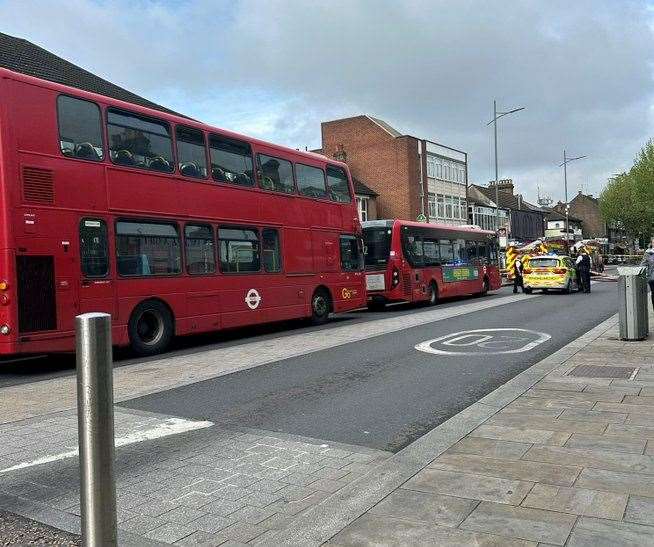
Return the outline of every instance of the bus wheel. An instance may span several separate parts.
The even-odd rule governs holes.
[[[386,306],[386,305],[385,301],[377,299],[368,302],[367,305],[368,310],[372,311],[373,312],[377,312],[384,311]]]
[[[428,300],[427,303],[430,306],[437,304],[438,300],[438,290],[436,284],[432,281],[429,286]]]
[[[128,330],[131,347],[138,355],[153,355],[163,352],[168,346],[173,336],[174,330],[173,320],[169,309],[161,302],[157,300],[151,300],[140,303],[133,311],[128,326]]]
[[[311,319],[312,323],[317,325],[325,323],[328,319],[329,314],[331,310],[331,305],[329,293],[323,289],[317,289],[312,296],[311,307],[312,314]]]

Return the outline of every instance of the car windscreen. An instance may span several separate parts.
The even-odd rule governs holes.
[[[365,254],[365,265],[368,269],[380,266],[384,266],[387,264],[390,252],[391,236],[392,231],[390,227],[372,227],[363,229],[363,235]]]
[[[554,268],[559,267],[559,260],[556,258],[534,258],[529,261],[529,266],[532,268]]]

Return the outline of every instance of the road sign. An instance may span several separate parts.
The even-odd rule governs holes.
[[[419,351],[435,354],[455,356],[459,355],[464,356],[522,353],[530,350],[552,338],[549,334],[520,328],[496,328],[494,329],[480,329],[457,332],[419,343],[414,347]]]

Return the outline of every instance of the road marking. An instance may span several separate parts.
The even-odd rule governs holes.
[[[452,333],[436,338],[422,342],[414,346],[416,350],[439,355],[462,356],[509,354],[525,352],[530,350],[552,338],[549,334],[520,328],[495,328],[493,329],[477,329]],[[479,348],[478,351],[469,351],[473,348]]]
[[[115,439],[115,446],[119,447],[138,443],[205,428],[211,427],[215,423],[208,421],[193,421],[177,418],[168,418],[164,422],[159,424],[152,428],[140,431],[136,431],[127,435]],[[37,459],[26,462],[22,462],[13,466],[0,470],[0,474],[8,473],[13,471],[71,458],[78,456],[79,449],[72,450],[42,457]]]

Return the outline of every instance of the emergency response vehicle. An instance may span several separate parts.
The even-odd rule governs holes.
[[[544,292],[551,290],[560,290],[566,293],[570,293],[574,290],[579,290],[576,273],[576,269],[572,259],[568,256],[550,254],[552,255],[539,255],[528,258],[524,267],[523,274],[524,292],[529,294],[536,289],[540,289]]]

